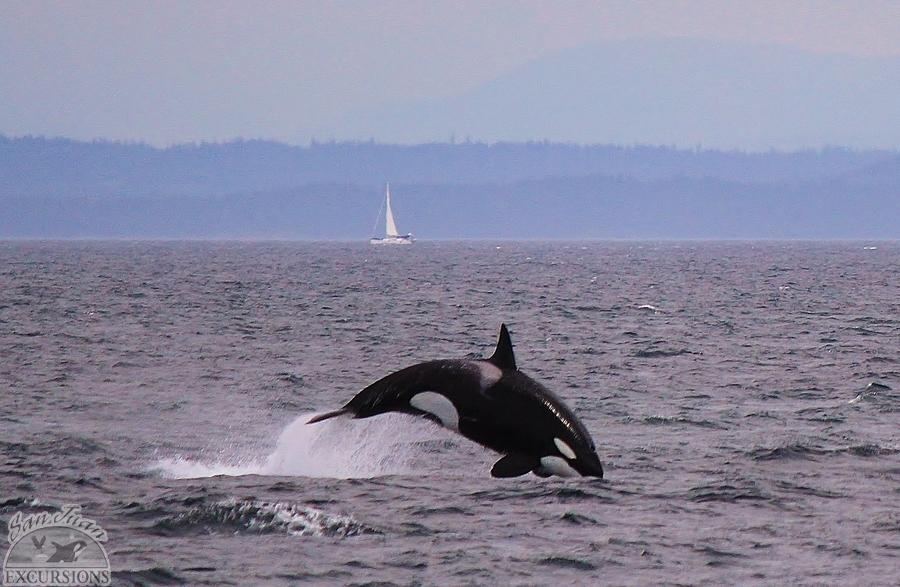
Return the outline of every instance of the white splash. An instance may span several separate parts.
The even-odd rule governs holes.
[[[225,462],[220,460],[205,462],[190,459],[179,456],[162,459],[149,468],[154,471],[158,471],[165,477],[179,479],[202,478],[222,475],[229,476],[235,476],[253,474],[259,474],[259,464],[251,462],[243,464]]]
[[[236,459],[207,461],[179,456],[160,460],[150,468],[165,477],[180,479],[218,476],[263,475],[341,478],[366,478],[385,475],[414,473],[413,460],[423,454],[422,442],[445,438],[440,428],[423,420],[400,414],[385,414],[372,419],[358,420],[340,417],[310,425],[306,423],[316,414],[309,413],[300,416],[284,428],[279,437],[274,451],[266,457],[240,457]]]
[[[244,500],[231,498],[211,504],[198,506],[180,514],[171,520],[171,525],[185,527],[200,526],[215,530],[225,530],[231,532],[248,532],[255,533],[284,532],[293,536],[337,536],[344,537],[377,531],[362,524],[350,515],[329,513],[318,509],[287,502],[271,502],[248,499]]]

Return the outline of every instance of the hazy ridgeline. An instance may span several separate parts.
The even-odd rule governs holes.
[[[190,145],[162,149],[136,144],[0,137],[0,237],[254,237],[324,239],[361,239],[369,235],[381,202],[384,180],[393,182],[399,224],[423,238],[900,238],[900,153],[893,151],[856,151],[837,148],[814,151],[750,153],[659,147],[583,146],[553,143],[443,143],[403,146],[368,143],[315,143],[307,148],[261,141]]]

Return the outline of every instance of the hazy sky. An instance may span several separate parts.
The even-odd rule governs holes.
[[[628,38],[684,37],[787,45],[812,51],[868,56],[900,56],[900,1],[713,0],[648,2],[499,0],[459,1],[140,2],[136,1],[52,2],[3,0],[0,6],[0,133],[140,140],[162,145],[195,140],[224,140],[239,136],[273,138],[301,144],[313,136],[328,137],[329,122],[357,109],[389,103],[457,95],[536,58],[579,45]]]

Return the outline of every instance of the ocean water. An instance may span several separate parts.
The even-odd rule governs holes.
[[[423,243],[396,249],[351,244],[142,242],[0,242],[0,535],[14,512],[51,511],[73,502],[106,530],[114,584],[264,585],[269,584],[470,584],[897,585],[900,554],[900,243]],[[497,456],[424,420],[396,415],[304,425],[312,413],[338,407],[374,379],[417,361],[491,354],[500,322],[509,324],[520,368],[564,397],[591,431],[606,471],[606,479],[491,479],[488,470]]]

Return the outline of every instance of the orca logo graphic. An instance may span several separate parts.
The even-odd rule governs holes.
[[[93,520],[81,516],[79,505],[62,505],[59,512],[43,512],[25,515],[17,511],[8,523],[10,547],[3,562],[2,585],[7,586],[43,586],[52,585],[79,586],[110,585],[111,571],[108,557],[102,543],[107,540],[106,532]]]

